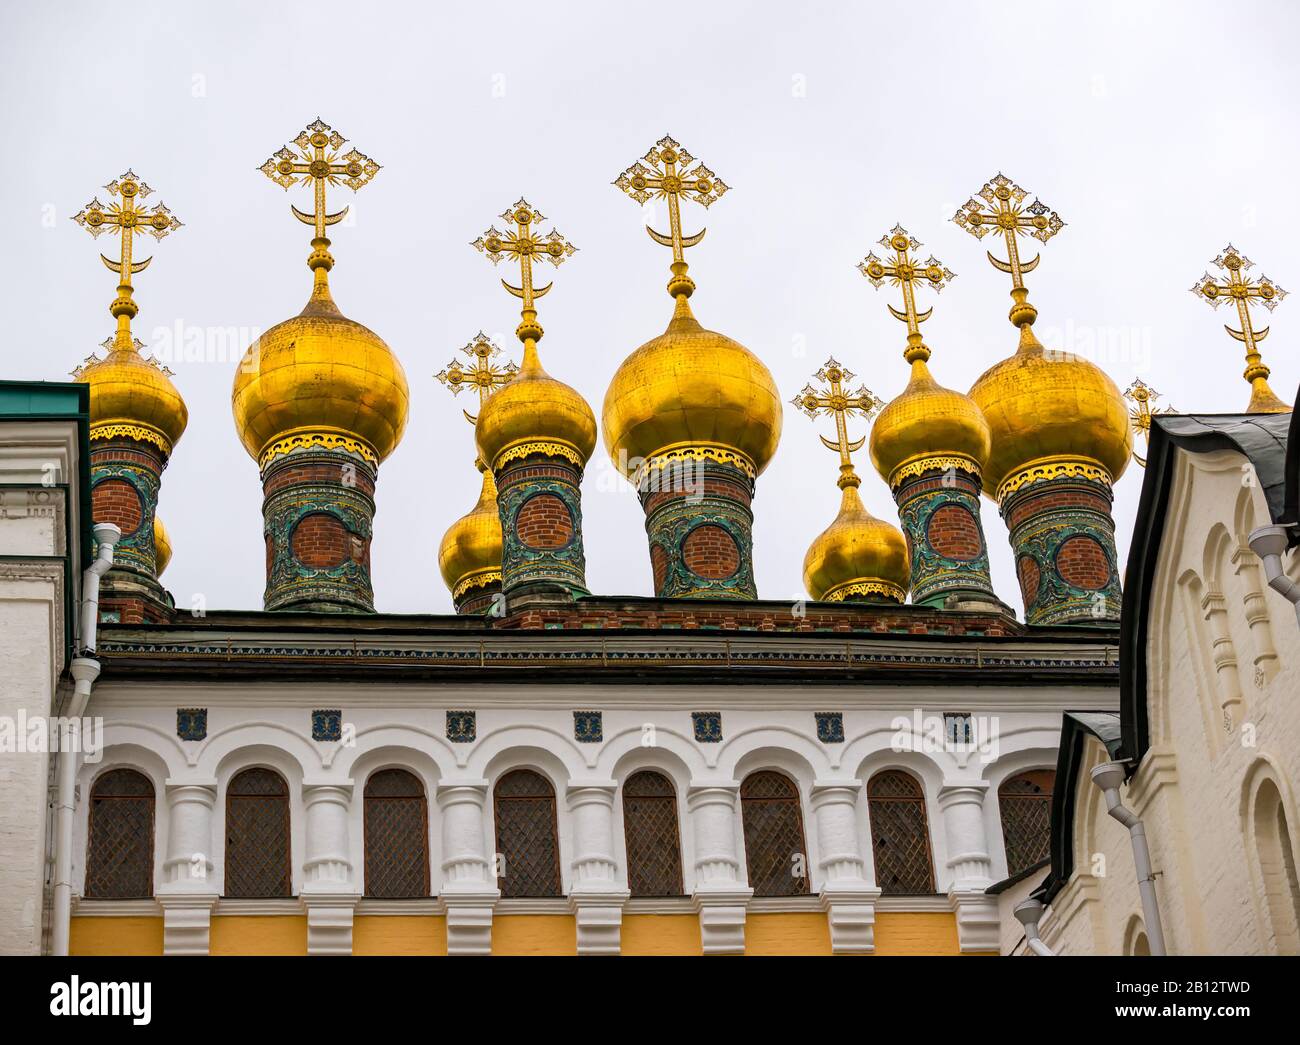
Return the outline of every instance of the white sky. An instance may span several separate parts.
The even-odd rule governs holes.
[[[345,4],[132,3],[123,14],[92,3],[7,4],[0,18],[0,130],[9,158],[1,192],[7,242],[0,263],[11,315],[0,376],[59,380],[112,331],[113,278],[96,259],[98,244],[67,218],[129,166],[186,222],[137,281],[137,336],[151,345],[177,328],[203,338],[216,359],[172,362],[191,420],[164,479],[160,505],[176,550],[165,581],[184,609],[198,592],[210,608],[260,608],[265,575],[258,473],[235,435],[228,399],[241,344],[222,347],[219,331],[241,327],[248,338],[299,311],[309,291],[308,228],[291,218],[289,202],[310,206],[305,189],[287,195],[255,169],[318,114],[385,167],[362,193],[335,192],[330,209],[353,203],[356,223],[335,230],[332,287],[342,309],[383,336],[405,365],[413,400],[406,438],[381,470],[373,558],[377,609],[398,612],[450,612],[435,560],[441,534],[478,496],[469,425],[433,375],[482,327],[518,358],[516,304],[469,242],[523,193],[580,248],[540,307],[545,367],[580,391],[597,412],[618,362],[668,322],[667,251],[648,240],[637,207],[608,183],[669,132],[734,189],[709,212],[687,205],[687,230],[707,224],[710,236],[689,254],[700,321],[749,345],[771,369],[787,402],[832,353],[885,399],[905,386],[904,327],[886,313],[898,292],[873,291],[854,264],[899,220],[958,275],[925,328],[937,379],[960,390],[1015,347],[1006,278],[986,262],[983,245],[948,221],[957,207],[999,169],[1058,211],[1068,224],[1028,280],[1043,342],[1096,359],[1122,388],[1140,375],[1183,412],[1236,412],[1248,401],[1240,347],[1221,330],[1224,319],[1186,292],[1229,240],[1286,288],[1300,283],[1300,211],[1296,194],[1297,10],[1292,4],[1023,3],[876,5],[706,3],[671,9],[610,4]],[[804,550],[837,511],[836,464],[805,417],[787,406],[781,448],[757,487],[754,555],[761,598],[798,598]],[[651,594],[642,511],[599,447],[583,484],[588,577],[596,594]],[[1264,346],[1276,391],[1290,402],[1300,379],[1292,301]],[[1004,525],[987,499],[983,515],[1000,596],[1020,607]],[[1143,473],[1133,465],[1116,488],[1122,563]],[[868,507],[895,522],[895,506],[863,451],[859,461]]]

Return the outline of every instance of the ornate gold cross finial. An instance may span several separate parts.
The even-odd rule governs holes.
[[[259,169],[272,180],[287,190],[296,184],[312,184],[314,191],[314,208],[312,213],[303,212],[291,204],[291,210],[297,219],[314,228],[313,249],[308,262],[320,281],[332,266],[333,259],[328,250],[330,242],[324,233],[327,227],[336,224],[346,216],[349,207],[330,215],[326,205],[326,185],[345,185],[355,191],[369,183],[380,169],[380,165],[354,148],[342,156],[339,151],[347,139],[317,118],[292,141],[298,152],[286,145],[270,157]]]
[[[1225,330],[1235,339],[1245,345],[1247,366],[1242,376],[1253,386],[1248,413],[1277,413],[1290,411],[1291,407],[1274,394],[1266,381],[1271,371],[1262,361],[1258,346],[1269,334],[1269,326],[1257,331],[1253,327],[1249,307],[1258,302],[1271,312],[1288,293],[1262,273],[1257,281],[1245,275],[1254,264],[1229,244],[1212,263],[1228,274],[1227,283],[1218,283],[1208,271],[1191,287],[1192,292],[1215,308],[1229,301],[1235,304],[1240,324],[1240,330],[1225,324]]]
[[[841,488],[860,485],[860,480],[852,467],[851,454],[864,446],[866,435],[850,441],[847,430],[847,417],[860,416],[869,421],[885,403],[863,384],[853,391],[847,391],[844,386],[856,377],[832,357],[814,375],[815,379],[824,383],[826,387],[819,389],[808,383],[790,402],[814,421],[820,415],[834,416],[837,436],[834,441],[818,434],[824,446],[840,455],[840,477],[838,484]]]
[[[151,262],[152,257],[137,262],[133,260],[133,241],[136,234],[148,234],[159,240],[183,225],[161,201],[151,209],[138,204],[154,191],[130,170],[104,187],[113,198],[106,206],[96,196],[71,219],[97,238],[106,232],[120,234],[119,256],[117,260],[101,254],[101,259],[108,269],[118,274],[119,283],[117,296],[110,306],[110,312],[117,320],[117,335],[111,342],[112,350],[131,351],[136,343],[130,334],[130,321],[139,311],[132,299],[131,275],[144,271]]]
[[[461,391],[471,387],[477,389],[480,409],[494,391],[511,380],[518,372],[518,368],[512,361],[498,367],[493,360],[502,350],[481,331],[469,343],[458,349],[473,361],[471,366],[465,367],[455,358],[435,376],[452,394],[458,396]],[[463,410],[464,415],[471,425],[476,424],[478,416]]]
[[[538,288],[533,285],[533,260],[548,262],[557,267],[578,250],[553,227],[545,237],[533,230],[548,219],[522,197],[499,217],[516,228],[512,231],[503,232],[492,226],[471,244],[495,265],[505,258],[520,265],[521,285],[517,287],[502,279],[502,286],[522,301],[521,322],[516,332],[521,342],[538,342],[544,333],[537,321],[535,300],[548,293],[553,283]]]
[[[1130,412],[1130,421],[1135,434],[1141,436],[1148,446],[1153,415],[1175,412],[1172,406],[1152,409],[1151,404],[1160,398],[1160,394],[1137,377],[1122,394],[1134,405]],[[1141,467],[1146,467],[1146,459],[1138,454],[1135,445],[1132,456]]]
[[[688,266],[684,259],[684,250],[699,243],[705,236],[707,228],[688,236],[682,233],[680,202],[682,196],[707,208],[730,188],[673,139],[667,135],[639,161],[633,164],[612,183],[642,206],[652,199],[667,199],[670,229],[666,235],[646,226],[652,240],[673,250],[672,277],[668,285],[670,296],[690,297],[696,284],[687,276]]]
[[[1012,276],[1013,305],[1009,318],[1018,327],[1031,326],[1038,313],[1028,302],[1023,276],[1037,268],[1041,254],[1026,262],[1021,262],[1016,237],[1027,234],[1045,243],[1066,225],[1056,213],[1038,200],[1026,206],[1024,202],[1029,193],[999,173],[979,190],[978,198],[971,198],[954,216],[953,221],[980,240],[991,231],[1004,235],[1008,257],[1005,262],[987,251],[987,256],[996,269]]]
[[[909,234],[899,223],[879,240],[879,244],[894,252],[892,259],[886,263],[870,252],[857,267],[877,290],[888,280],[894,286],[901,287],[904,307],[901,311],[887,304],[890,313],[908,326],[907,347],[904,353],[905,359],[910,363],[916,360],[928,360],[930,353],[920,334],[919,324],[932,316],[932,307],[918,314],[914,297],[914,284],[919,281],[939,292],[956,276],[932,254],[923,265],[910,258],[910,252],[919,250],[922,244]]]

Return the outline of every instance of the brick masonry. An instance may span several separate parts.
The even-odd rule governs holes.
[[[92,510],[95,521],[117,525],[125,536],[133,535],[139,528],[145,514],[139,495],[133,485],[125,479],[106,479],[94,486],[92,494]]]
[[[930,543],[942,556],[964,562],[973,560],[981,554],[982,542],[979,528],[970,512],[964,506],[949,504],[938,509],[931,515],[927,528],[927,535]]]
[[[727,531],[716,525],[707,524],[696,527],[688,535],[682,545],[683,561],[690,570],[699,576],[708,579],[721,579],[734,576],[740,564],[740,553],[735,541]]]
[[[525,546],[535,549],[555,549],[565,547],[574,539],[573,519],[565,502],[553,494],[543,493],[532,496],[520,507],[516,520],[516,527],[519,538]]]
[[[291,540],[292,553],[298,561],[312,568],[329,569],[339,566],[351,556],[353,539],[340,520],[323,512],[304,516],[294,527]]]
[[[1056,567],[1061,576],[1073,586],[1092,591],[1103,589],[1111,578],[1111,570],[1103,548],[1093,537],[1081,535],[1069,538],[1058,549],[1056,557]]]

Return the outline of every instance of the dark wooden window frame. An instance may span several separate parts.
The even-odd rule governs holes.
[[[627,872],[629,887],[632,897],[660,898],[665,897],[680,897],[685,895],[682,870],[681,819],[679,813],[677,789],[671,777],[665,772],[657,768],[647,767],[635,771],[628,775],[623,784],[623,810],[625,852],[627,859]],[[676,874],[672,889],[667,892],[637,890],[634,875],[633,847],[631,821],[628,812],[629,797],[634,801],[650,799],[668,803],[671,807],[676,859]],[[631,795],[628,787],[637,777],[652,776],[662,779],[667,789],[667,795]]]
[[[119,900],[124,899],[144,899],[153,897],[156,815],[156,788],[148,775],[131,766],[116,766],[101,773],[92,783],[89,803],[84,894],[89,899]],[[95,887],[99,862],[108,856],[96,848],[96,821],[105,802],[116,803],[147,803],[148,813],[146,837],[148,850],[145,855],[148,889],[146,893],[129,895],[97,891]],[[127,774],[139,778],[147,787],[147,794],[113,795],[96,793],[116,774]]]
[[[784,897],[810,895],[811,889],[812,857],[808,850],[806,828],[801,791],[797,781],[785,771],[770,768],[755,770],[746,775],[740,786],[742,833],[745,849],[747,881],[754,888],[756,897],[763,896]],[[792,882],[800,882],[800,886],[789,892],[760,892],[754,883],[748,831],[746,826],[745,813],[747,802],[752,806],[756,804],[781,804],[791,806],[795,813],[798,831],[799,853],[803,856],[805,875],[799,879],[789,876]],[[782,778],[788,783],[793,793],[793,797],[769,798],[746,797],[745,790],[756,778],[769,774]]]
[[[261,765],[243,767],[231,776],[226,786],[226,795],[224,833],[224,897],[236,899],[280,899],[293,897],[292,857],[293,847],[291,815],[291,795],[289,783],[283,774],[273,767]],[[251,894],[233,894],[229,892],[231,873],[231,810],[233,801],[267,798],[282,800],[285,846],[284,881],[285,891],[256,897]],[[254,772],[264,772],[272,774],[279,780],[284,789],[280,795],[239,795],[234,789],[236,783],[241,777]]]
[[[554,849],[554,892],[520,894],[506,892],[510,881],[508,865],[503,879],[497,879],[503,898],[554,898],[563,896],[562,857],[558,832],[558,815],[556,789],[549,776],[537,769],[527,766],[520,766],[507,771],[498,778],[493,788],[494,856],[501,853],[500,845],[501,809],[502,802],[548,802],[550,807],[550,826]],[[529,774],[538,778],[547,786],[548,795],[501,795],[502,784],[517,774]]]
[[[936,895],[936,880],[934,854],[923,782],[912,773],[902,769],[892,768],[875,772],[867,782],[868,811],[869,819],[873,821],[875,805],[883,803],[911,803],[919,810],[921,827],[924,833],[926,861],[928,869],[929,887],[926,891],[912,890],[901,892],[889,892],[883,880],[880,852],[877,843],[876,823],[869,823],[870,828],[876,884],[882,891],[882,895],[893,896],[913,896]],[[895,775],[907,778],[916,789],[915,796],[872,796],[873,784],[885,775]]]
[[[371,898],[395,899],[428,898],[430,894],[430,855],[428,801],[424,783],[418,775],[405,767],[397,766],[385,766],[371,772],[367,778],[362,797],[363,811],[363,840],[365,876],[365,896]],[[371,891],[374,878],[372,874],[372,849],[370,844],[371,810],[371,799],[379,801],[416,801],[420,804],[423,853],[423,879],[422,890],[417,896],[387,897],[378,897]],[[419,792],[411,795],[370,795],[371,785],[379,775],[385,773],[402,773],[415,782]]]

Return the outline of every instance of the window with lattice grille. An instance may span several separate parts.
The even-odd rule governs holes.
[[[810,890],[807,866],[807,856],[798,789],[791,779],[776,771],[762,771],[751,774],[743,782],[740,790],[746,858],[749,880],[755,896],[783,896],[806,895]]]
[[[927,895],[935,892],[932,860],[924,796],[921,786],[914,777],[901,771],[887,770],[874,775],[868,783],[868,805],[877,885],[884,895]]]
[[[225,895],[229,897],[254,898],[287,897],[291,895],[289,793],[284,779],[273,770],[260,767],[243,770],[232,779],[227,789],[226,818]]]
[[[548,780],[534,771],[521,769],[509,772],[498,781],[494,794],[496,852],[501,859],[499,887],[504,898],[561,896],[561,883],[554,789]]]
[[[153,851],[155,792],[152,782],[137,770],[123,768],[107,771],[97,778],[91,790],[89,815],[86,877],[84,896],[97,899],[127,899],[146,898],[153,895]]]
[[[427,802],[424,787],[415,775],[403,769],[386,769],[375,772],[368,778],[364,792],[365,896],[380,898],[406,898],[427,897],[429,892],[428,827]]]
[[[999,804],[1009,877],[1032,866],[1049,855],[1050,845],[1050,813],[1055,774],[1053,770],[1033,770],[1010,778],[1002,784],[999,790]]]
[[[676,792],[670,780],[662,773],[645,769],[630,776],[623,786],[623,806],[629,888],[632,896],[653,897],[678,896],[683,894],[679,825]]]

